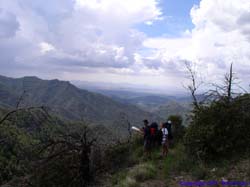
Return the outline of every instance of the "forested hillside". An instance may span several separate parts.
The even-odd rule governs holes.
[[[95,126],[80,122],[71,123],[63,121],[49,114],[42,108],[29,108],[16,110],[4,120],[1,120],[10,112],[6,110],[1,110],[0,119],[1,119],[0,126],[0,186],[10,187],[33,186],[84,186],[96,176],[98,175],[98,172],[105,170],[107,164],[101,161],[105,151],[110,146],[118,141],[110,130],[101,125]]]
[[[139,125],[144,118],[153,119],[158,119],[157,116],[139,109],[135,106],[118,102],[100,94],[95,93],[80,89],[69,83],[70,82],[55,80],[42,80],[36,77],[27,77],[16,79],[0,76],[0,106],[11,108],[15,108],[20,97],[23,97],[19,107],[36,106],[44,106],[48,108],[51,113],[63,119],[74,121],[75,120],[83,120],[96,123],[96,124],[111,125],[115,125],[124,118],[133,124]]]
[[[133,106],[121,104],[101,95],[80,90],[69,83],[56,80],[52,81],[45,81],[35,78],[11,79],[2,77],[1,93],[2,99],[0,113],[0,185],[6,187],[53,186],[58,187],[113,186],[117,187],[154,186],[166,187],[166,185],[177,186],[183,181],[190,182],[190,181],[203,182],[207,180],[215,180],[219,183],[221,179],[238,180],[249,180],[249,172],[250,166],[249,155],[250,151],[249,147],[250,97],[248,93],[234,93],[235,86],[231,65],[230,73],[225,75],[224,84],[215,92],[211,91],[206,100],[199,99],[200,95],[196,95],[196,83],[189,87],[193,100],[192,104],[193,108],[189,114],[190,121],[188,126],[183,126],[182,110],[177,104],[175,110],[177,114],[168,117],[172,122],[172,134],[174,138],[170,145],[167,157],[161,155],[161,147],[151,144],[150,157],[143,152],[143,134],[134,132],[131,136],[130,117],[135,115],[143,120],[144,115],[149,114]],[[120,129],[119,134],[115,129],[105,124],[93,123],[107,115],[111,115],[108,119],[112,119],[112,113],[118,115],[118,111],[109,111],[93,119],[91,123],[87,123],[77,118],[62,118],[61,107],[65,107],[66,111],[70,113],[75,112],[80,115],[76,110],[84,107],[98,106],[99,103],[107,104],[104,109],[112,108],[120,111],[133,110],[121,115],[120,120],[115,122]],[[57,113],[53,110],[52,106],[57,106]],[[25,90],[24,94],[18,95],[21,90]],[[129,136],[121,137],[120,132]],[[160,108],[159,113],[164,112],[164,108]],[[100,99],[100,102],[95,101],[91,99]],[[95,111],[100,112],[98,108],[90,111]],[[26,102],[26,98],[32,98]],[[75,102],[81,102],[80,106]],[[234,164],[232,168],[229,163]],[[131,114],[137,111],[141,112]]]

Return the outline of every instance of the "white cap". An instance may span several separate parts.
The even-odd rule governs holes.
[[[167,120],[169,121],[167,122],[171,124],[172,123],[171,120]]]

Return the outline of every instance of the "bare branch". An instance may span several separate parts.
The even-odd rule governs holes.
[[[191,84],[186,87],[190,92],[193,99],[193,104],[195,107],[195,108],[199,109],[200,106],[199,105],[198,100],[196,96],[196,92],[199,87],[200,87],[202,83],[199,83],[197,86],[196,79],[196,72],[192,69],[191,65],[186,62],[185,63],[186,67],[188,71],[190,77],[189,77],[191,81]]]
[[[231,64],[230,67],[230,71],[228,77],[227,76],[225,80],[228,82],[226,82],[227,84],[227,96],[228,100],[230,100],[232,96],[231,93],[232,95],[232,87],[233,75],[232,68],[233,64]]]
[[[44,107],[42,106],[38,106],[40,107],[32,107],[24,108],[20,108],[10,111],[4,115],[0,121],[0,125],[1,124],[8,119],[11,115],[20,111],[28,111],[36,109],[42,109],[42,111]]]
[[[226,99],[227,102],[230,102],[235,95],[241,95],[238,93],[234,92],[234,91],[236,87],[240,89],[240,90],[244,90],[239,86],[239,83],[235,81],[238,80],[238,79],[233,72],[233,63],[231,63],[229,71],[229,73],[226,73],[224,77],[224,80],[222,85],[216,84],[212,84],[212,85],[214,88],[214,90],[210,90],[211,94],[212,92],[215,98],[216,97],[220,99],[222,98]]]

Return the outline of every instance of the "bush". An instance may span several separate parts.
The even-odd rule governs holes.
[[[128,177],[126,177],[125,180],[123,180],[119,186],[120,187],[138,187],[139,186],[137,182],[134,178]]]
[[[197,162],[196,164],[191,158],[187,157],[189,156],[185,153],[184,146],[180,143],[176,145],[174,151],[170,151],[168,154],[167,158],[164,161],[164,171],[167,177],[169,177],[170,174],[177,174],[183,172],[188,172],[192,170],[193,168],[197,166]]]
[[[109,147],[106,151],[105,154],[105,159],[104,159],[109,166],[109,164],[113,165],[108,167],[109,168],[113,168],[117,166],[118,167],[123,163],[128,160],[126,158],[128,155],[128,145],[126,144],[120,144],[122,145],[117,145]]]
[[[190,156],[192,156],[201,160],[208,160],[231,157],[234,155],[239,155],[249,150],[250,134],[249,135],[250,127],[250,95],[246,94],[247,95],[240,96],[233,99],[229,102],[227,100],[221,99],[217,101],[213,101],[209,106],[201,106],[198,110],[194,111],[194,115],[191,123],[187,130],[184,138],[184,142],[186,146],[186,149]]]
[[[172,131],[175,143],[179,143],[178,142],[183,140],[183,137],[185,133],[185,127],[182,125],[183,121],[182,117],[178,115],[172,115],[170,116],[169,116],[168,120],[171,120],[172,124]]]
[[[131,176],[131,177],[136,179],[136,181],[142,182],[146,180],[151,179],[155,177],[156,171],[155,165],[148,163],[144,163],[146,164],[142,164],[135,166],[131,171],[130,169],[129,176]]]
[[[106,168],[112,171],[110,172],[115,172],[120,169],[125,167],[133,165],[136,163],[136,159],[130,150],[130,145],[127,143],[123,143],[125,144],[116,145],[112,146],[105,151],[103,161],[105,168]]]
[[[117,185],[117,187],[135,187],[139,186],[138,182],[143,182],[147,180],[155,178],[156,174],[156,167],[154,164],[150,163],[144,163],[135,166],[125,173],[124,172],[120,172],[120,174],[115,176],[120,179],[120,180]]]

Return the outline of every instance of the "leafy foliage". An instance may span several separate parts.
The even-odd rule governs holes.
[[[185,144],[188,152],[191,155],[202,160],[209,160],[215,158],[223,158],[241,154],[250,150],[249,146],[250,136],[249,132],[250,130],[250,95],[246,94],[232,99],[229,103],[227,98],[223,98],[214,101],[209,105],[204,106],[200,106],[200,109],[194,111],[193,119],[190,125],[187,130],[185,137]]]
[[[27,174],[31,170],[32,166],[32,161],[37,158],[37,154],[35,150],[35,146],[39,141],[38,136],[39,130],[34,133],[32,132],[31,128],[26,128],[24,121],[26,121],[28,116],[26,112],[17,112],[15,116],[1,124],[0,125],[0,167],[1,171],[0,178],[0,184],[11,179],[15,176],[23,176]]]
[[[92,175],[102,166],[94,163],[102,157],[96,158],[92,157],[92,155],[97,153],[98,147],[94,149],[95,143],[103,147],[104,142],[100,143],[101,139],[97,139],[95,135],[99,132],[95,129],[90,128],[84,123],[66,123],[52,116],[48,116],[42,113],[42,111],[32,111],[32,115],[29,111],[22,110],[12,114],[7,120],[0,124],[0,167],[1,171],[0,178],[0,184],[8,184],[14,186],[22,185],[27,186],[31,185],[36,186],[83,186],[92,180]],[[99,126],[101,130],[106,128]],[[102,134],[102,138],[104,138],[104,134]]]
[[[173,132],[172,132],[176,143],[180,141],[182,141],[183,137],[185,133],[185,127],[182,125],[183,121],[182,117],[178,115],[172,115],[167,119],[171,120],[172,124]]]

